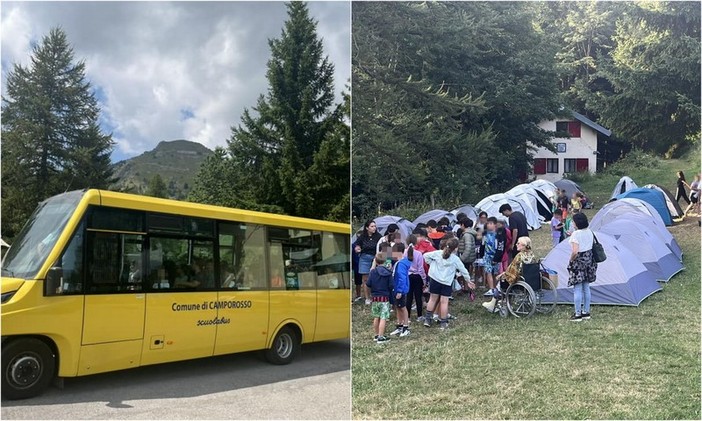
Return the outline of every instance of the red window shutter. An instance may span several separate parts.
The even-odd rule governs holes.
[[[577,159],[576,162],[576,171],[579,172],[588,172],[589,170],[589,160],[585,158],[586,159]]]
[[[581,123],[578,121],[572,121],[568,123],[568,131],[571,137],[576,138],[580,138],[581,136]]]
[[[534,159],[534,174],[546,174],[546,159],[544,158],[538,158]]]

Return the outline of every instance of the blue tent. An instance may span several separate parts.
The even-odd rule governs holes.
[[[646,202],[653,206],[660,215],[666,226],[672,225],[672,218],[668,209],[666,200],[664,194],[657,190],[645,188],[637,188],[635,189],[629,190],[617,196],[616,199],[631,198],[638,199]]]

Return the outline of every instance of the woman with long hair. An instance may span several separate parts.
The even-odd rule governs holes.
[[[688,194],[686,190],[686,186],[688,187],[683,171],[679,171],[675,174],[677,174],[677,184],[675,198],[676,202],[680,202],[679,201],[682,197],[685,201],[689,206],[690,202]]]
[[[357,240],[355,250],[359,255],[358,270],[362,277],[363,289],[366,304],[370,306],[371,302],[370,292],[366,285],[367,281],[376,253],[377,244],[381,237],[381,236],[377,231],[377,227],[375,221],[369,220],[364,224],[363,231]]]
[[[594,259],[592,248],[595,240],[594,234],[589,228],[588,220],[586,215],[582,213],[577,213],[573,215],[573,219],[576,229],[568,240],[571,246],[571,253],[568,267],[569,277],[568,286],[574,287],[574,313],[569,320],[576,322],[583,320],[588,320],[591,318],[590,311],[590,284],[596,280],[597,264]]]

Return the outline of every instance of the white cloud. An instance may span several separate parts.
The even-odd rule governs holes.
[[[80,2],[24,3],[2,2],[2,60],[3,76],[13,62],[27,63],[31,49],[30,40],[39,38],[56,25],[64,28],[78,58],[85,59],[87,76],[98,90],[104,125],[113,129],[117,146],[114,158],[131,156],[152,148],[160,141],[184,138],[201,143],[210,148],[225,144],[232,125],[237,125],[244,108],[254,106],[259,95],[266,92],[265,66],[270,53],[267,40],[280,35],[281,27],[287,16],[283,3],[261,2],[168,3],[164,2]],[[309,4],[312,16],[319,20],[318,33],[324,40],[325,52],[336,66],[336,95],[340,94],[350,75],[350,7],[347,3],[315,2]]]

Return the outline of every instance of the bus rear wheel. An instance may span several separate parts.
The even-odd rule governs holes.
[[[299,351],[300,347],[300,343],[296,333],[290,327],[286,326],[281,329],[276,336],[272,344],[271,348],[265,351],[265,356],[268,361],[273,364],[282,365],[290,363]]]
[[[24,338],[12,341],[2,349],[1,365],[2,371],[2,394],[5,398],[13,400],[30,398],[38,395],[46,389],[52,380],[55,372],[55,359],[52,351],[45,343],[38,339],[32,338]]]

